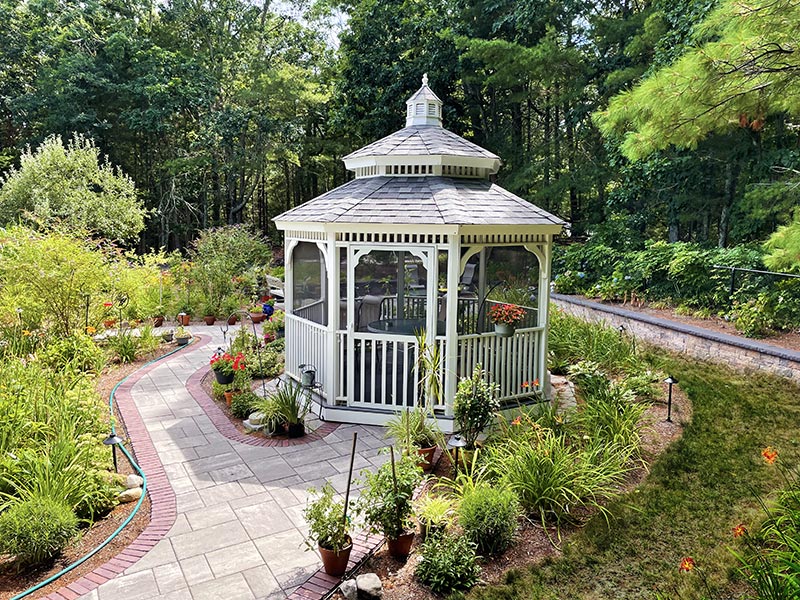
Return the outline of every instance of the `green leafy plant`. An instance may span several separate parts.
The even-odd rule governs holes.
[[[302,513],[309,527],[309,532],[306,538],[308,548],[314,550],[316,545],[337,553],[352,543],[349,533],[349,523],[345,519],[345,507],[344,502],[335,500],[335,490],[328,481],[320,490],[309,489],[310,501]]]
[[[415,575],[423,584],[428,586],[434,593],[444,594],[457,590],[468,590],[477,583],[480,572],[474,545],[464,536],[446,533],[441,535],[430,536],[423,545],[420,554],[420,558],[415,570]]]
[[[275,413],[285,424],[294,425],[303,423],[310,409],[311,401],[305,390],[298,384],[290,380],[284,382],[270,398],[274,406]]]
[[[38,497],[34,496],[14,504],[0,515],[0,553],[14,556],[19,565],[38,565],[60,553],[78,533],[78,519],[68,505],[50,497]]]
[[[230,407],[231,414],[238,419],[246,419],[250,414],[256,410],[259,405],[261,398],[256,394],[250,391],[243,391],[233,395]]]
[[[135,361],[139,353],[139,338],[133,334],[130,330],[119,330],[116,334],[108,337],[106,341],[114,357],[122,363],[129,363]]]
[[[387,462],[375,472],[362,471],[364,488],[357,502],[357,511],[364,519],[371,532],[382,534],[388,538],[395,539],[412,528],[413,524],[411,519],[413,512],[412,499],[414,490],[422,478],[422,472],[415,457],[403,456],[393,464]]]
[[[394,439],[406,453],[411,453],[418,448],[427,448],[437,445],[441,435],[437,427],[428,420],[428,415],[423,407],[405,410],[398,413],[386,423],[386,436]]]
[[[480,365],[476,365],[471,378],[462,378],[459,382],[453,405],[453,412],[460,434],[466,443],[466,449],[474,449],[478,436],[492,421],[499,407],[499,403],[497,399],[498,388],[497,384],[489,383],[486,378],[486,374]]]
[[[455,503],[453,499],[444,496],[428,493],[414,503],[414,509],[421,526],[426,530],[426,537],[432,533],[442,532],[453,522],[455,513]]]
[[[97,345],[90,336],[79,333],[75,333],[68,336],[58,337],[52,340],[40,351],[39,356],[43,363],[56,372],[68,369],[73,369],[87,372],[100,373],[106,364],[107,358],[105,351]]]
[[[495,555],[504,552],[513,542],[518,525],[520,510],[516,496],[512,490],[481,484],[466,492],[461,499],[458,511],[459,523],[464,530],[465,534],[483,555]]]

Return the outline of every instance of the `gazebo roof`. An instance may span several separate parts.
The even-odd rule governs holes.
[[[357,158],[377,156],[434,156],[438,155],[447,156],[475,157],[499,160],[498,156],[483,148],[439,126],[422,125],[406,127],[351,153],[344,157],[345,161]]]
[[[424,74],[421,87],[406,103],[406,127],[347,155],[344,159],[346,167],[356,172],[356,179],[345,184],[274,218],[280,229],[287,223],[416,225],[445,226],[449,225],[546,226],[551,234],[558,231],[567,223],[491,182],[488,177],[499,170],[500,157],[442,127],[442,103],[429,87]]]
[[[486,179],[466,179],[436,176],[414,177],[381,176],[355,179],[316,198],[278,216],[275,220],[289,222],[457,225],[549,225],[564,226],[565,222]]]

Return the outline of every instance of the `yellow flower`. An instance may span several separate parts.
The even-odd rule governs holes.
[[[86,333],[89,335],[92,335],[96,333],[96,328],[92,326],[88,326],[86,329]]]
[[[28,330],[23,330],[22,333],[23,336],[27,337],[31,335],[31,332]]]

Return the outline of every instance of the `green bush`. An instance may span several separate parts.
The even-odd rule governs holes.
[[[44,364],[54,371],[60,371],[69,368],[85,372],[100,373],[104,367],[107,359],[106,354],[94,341],[90,336],[80,333],[74,333],[68,336],[55,338],[46,345],[39,355]]]
[[[517,528],[517,521],[519,514],[519,505],[515,494],[510,490],[481,484],[466,493],[461,500],[458,513],[459,517],[459,522],[466,535],[483,555],[494,555],[502,553],[512,544]]]
[[[284,371],[284,355],[269,348],[261,348],[260,351],[255,349],[249,349],[244,352],[245,358],[245,362],[252,376],[270,379],[277,377]]]
[[[477,583],[480,571],[474,545],[464,536],[446,534],[428,536],[429,537],[422,547],[420,559],[416,567],[415,574],[423,584],[427,585],[434,593],[442,594],[457,590],[464,590],[469,589]]]
[[[0,552],[14,556],[20,565],[37,565],[61,552],[77,533],[78,519],[69,507],[53,499],[45,497],[34,497],[14,504],[0,515]]]
[[[116,335],[112,335],[107,338],[107,344],[114,357],[122,363],[129,363],[135,361],[139,353],[140,346],[138,337],[132,334],[131,330],[119,330]]]
[[[240,419],[246,419],[256,408],[262,399],[256,394],[252,392],[245,391],[237,394],[234,394],[231,403],[230,409],[233,416]]]

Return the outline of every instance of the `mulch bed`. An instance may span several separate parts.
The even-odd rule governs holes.
[[[684,427],[691,419],[691,403],[678,386],[673,391],[672,422],[666,422],[666,403],[655,403],[647,411],[644,418],[646,425],[643,432],[643,464],[631,472],[623,490],[630,491],[642,483],[647,475],[649,466],[669,445],[680,437]],[[528,567],[540,563],[547,558],[559,557],[560,552],[553,542],[558,539],[555,529],[545,530],[540,523],[522,519],[515,545],[500,556],[490,560],[481,560],[481,585],[493,585],[502,581],[505,573],[511,569]],[[369,559],[361,569],[360,573],[375,572],[380,578],[384,587],[383,600],[436,600],[441,598],[419,583],[413,575],[417,562],[419,543],[417,538],[411,556],[405,562],[390,557],[385,545]],[[433,473],[438,476],[451,474],[451,466],[446,457],[438,461]],[[579,525],[561,526],[561,539],[563,543],[581,529]],[[343,596],[337,592],[332,598],[343,600]],[[666,384],[664,384],[664,397],[666,397]]]
[[[0,600],[7,600],[45,580],[81,558],[109,537],[130,514],[135,506],[134,502],[116,506],[110,513],[87,529],[53,562],[36,569],[17,572],[8,560],[0,560]],[[150,522],[150,500],[146,495],[139,510],[125,529],[95,555],[68,573],[26,597],[32,599],[41,598],[79,579],[110,560],[135,540]],[[150,361],[174,349],[174,344],[163,344],[160,348],[130,364],[116,365],[106,369],[98,378],[96,388],[101,398],[107,402],[111,391],[117,383]],[[121,452],[118,456],[119,473],[127,475],[135,472]],[[120,437],[127,438],[123,422],[115,404],[116,431]],[[126,446],[131,453],[133,448]]]

